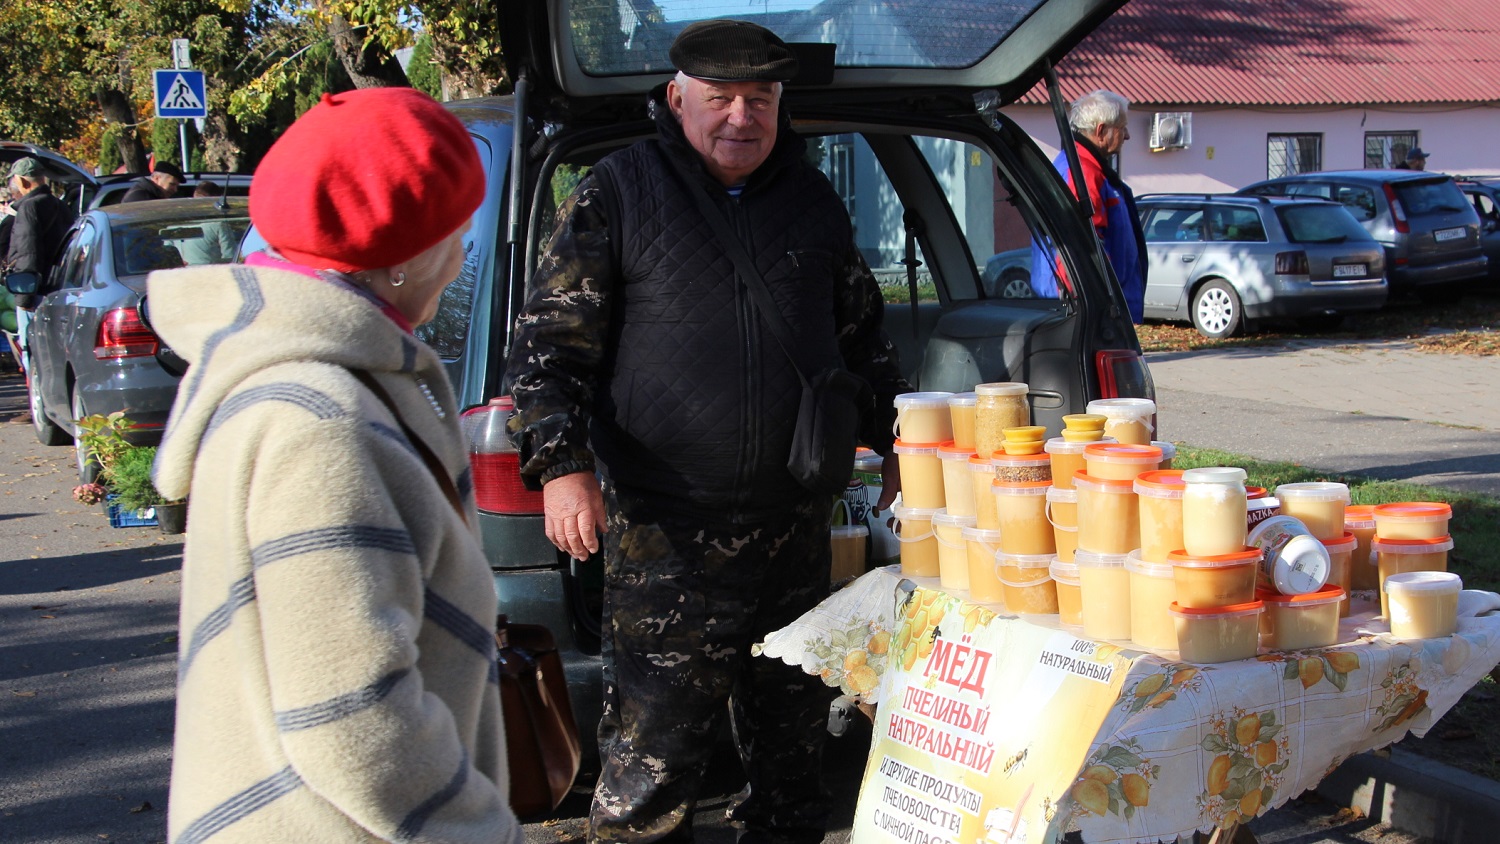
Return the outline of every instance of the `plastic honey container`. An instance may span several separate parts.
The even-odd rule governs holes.
[[[1112,443],[1095,443],[1085,447],[1085,469],[1091,477],[1109,480],[1132,480],[1141,473],[1157,469],[1161,459],[1161,450],[1151,445],[1134,445],[1122,442]]]
[[[1162,459],[1157,467],[1162,470],[1170,470],[1177,453],[1177,447],[1172,443],[1164,441],[1153,440],[1150,444],[1162,450]]]
[[[994,454],[991,459],[995,473],[995,478],[1002,482],[1052,482],[1051,456],[1045,453],[1019,454],[1008,452]],[[1012,444],[1007,442],[1007,449]]]
[[[897,412],[893,433],[902,440],[915,443],[947,442],[953,439],[951,417],[948,407],[949,392],[914,392],[895,396],[893,402]]]
[[[976,395],[975,448],[980,455],[987,458],[1002,449],[1004,428],[1026,426],[1030,424],[1030,407],[1027,399],[1028,385],[1022,382],[996,382],[977,385],[974,391]]]
[[[1205,608],[1191,608],[1173,604],[1169,611],[1174,620],[1177,634],[1179,654],[1183,661],[1198,664],[1213,664],[1253,658],[1258,653],[1259,619],[1264,605],[1257,600],[1234,605]]]
[[[897,439],[892,448],[898,456],[903,498],[908,507],[933,509],[945,507],[942,462],[937,455],[941,442],[916,443]]]
[[[1157,470],[1143,473],[1134,480],[1133,489],[1138,497],[1140,536],[1140,557],[1143,561],[1155,563],[1166,562],[1171,551],[1183,549],[1183,515],[1182,498],[1185,485],[1181,478],[1184,470]]]
[[[1351,559],[1350,572],[1351,588],[1355,590],[1371,590],[1379,588],[1378,568],[1371,544],[1375,534],[1374,505],[1352,505],[1345,508],[1345,530],[1356,538],[1357,545]]]
[[[1232,553],[1245,547],[1246,533],[1247,495],[1244,485],[1246,474],[1243,469],[1230,467],[1192,468],[1182,473],[1184,488],[1182,501],[1183,549],[1193,556],[1210,556]]]
[[[995,496],[1001,535],[1001,550],[1009,554],[1035,555],[1040,554],[1055,554],[1056,549],[1052,526],[1047,517],[1047,493],[1051,486],[1050,482],[1034,482],[1008,483],[996,480],[991,487]]]
[[[1260,550],[1263,555],[1260,566],[1259,583],[1263,588],[1272,589],[1283,594],[1304,594],[1315,592],[1328,582],[1331,566],[1328,551],[1321,541],[1316,539],[1298,519],[1284,515],[1270,518],[1258,524],[1247,536],[1247,545]]]
[[[1261,553],[1259,549],[1250,548],[1229,554],[1202,556],[1191,555],[1182,550],[1169,553],[1169,561],[1173,564],[1177,595],[1176,604],[1193,609],[1220,607],[1244,603],[1253,599],[1257,581]]]
[[[1050,456],[1052,481],[1057,488],[1071,489],[1073,473],[1086,470],[1084,451],[1089,443],[1083,442],[1069,442],[1061,438],[1051,438],[1044,443],[1044,451]]]
[[[1389,594],[1386,585],[1387,578],[1397,574],[1420,571],[1446,571],[1448,553],[1454,546],[1451,536],[1428,539],[1386,539],[1378,534],[1372,543],[1378,561],[1378,574],[1381,585],[1381,612],[1386,618],[1390,618]]]
[[[1001,551],[995,555],[995,567],[1004,592],[1005,607],[1011,612],[1025,614],[1058,614],[1058,605],[1055,585],[1051,578],[1050,567],[1055,555],[1013,555]]]
[[[1280,502],[1275,498],[1266,495],[1263,488],[1255,488],[1247,487],[1247,502],[1246,525],[1247,533],[1252,530],[1262,521],[1281,514]],[[1252,490],[1260,490],[1260,495],[1253,494]]]
[[[975,450],[975,432],[976,394],[971,391],[949,395],[948,406],[955,445],[964,449]]]
[[[1274,495],[1281,504],[1281,514],[1298,518],[1317,539],[1337,539],[1342,537],[1344,532],[1344,511],[1351,498],[1346,484],[1329,482],[1308,482],[1277,485]]]
[[[1101,553],[1123,555],[1139,547],[1139,528],[1138,497],[1133,490],[1133,480],[1107,480],[1094,478],[1083,472],[1078,472],[1073,479],[1078,498],[1078,549]]]
[[[861,576],[866,572],[867,549],[869,530],[867,525],[838,525],[830,527],[830,540],[832,555],[831,582],[837,582],[847,578]]]
[[[1156,404],[1151,399],[1131,398],[1115,398],[1090,401],[1087,406],[1087,413],[1105,415],[1104,434],[1122,443],[1147,445],[1152,441],[1155,432]]]
[[[1327,584],[1338,585],[1344,594],[1340,603],[1338,615],[1344,617],[1350,614],[1349,592],[1351,588],[1352,561],[1358,542],[1352,533],[1346,532],[1339,540],[1321,540],[1329,556],[1330,566]]]
[[[897,522],[896,535],[901,547],[900,554],[901,573],[906,576],[934,577],[939,575],[938,544],[933,528],[932,519],[941,508],[912,508],[898,502],[891,507]]]
[[[961,532],[966,545],[970,596],[973,601],[984,603],[1004,603],[1004,593],[996,563],[996,555],[999,550],[1000,531],[966,526]]]
[[[1256,597],[1265,605],[1260,620],[1261,645],[1270,650],[1296,650],[1331,646],[1339,642],[1339,606],[1347,602],[1347,595],[1341,587],[1330,583],[1315,592],[1302,595],[1286,595],[1268,590],[1258,590]]]
[[[1375,505],[1373,515],[1376,525],[1376,536],[1382,539],[1434,539],[1449,535],[1449,522],[1452,512],[1450,504],[1437,502],[1406,502]]]
[[[996,530],[1000,528],[995,497],[991,490],[995,477],[995,468],[989,456],[977,454],[969,459],[970,480],[973,492],[977,527]]]
[[[1050,570],[1054,582],[1058,605],[1059,619],[1061,624],[1075,627],[1082,626],[1082,612],[1079,570],[1076,564],[1056,559],[1051,565]]]
[[[1087,638],[1100,639],[1129,640],[1131,636],[1131,617],[1130,576],[1125,566],[1127,554],[1096,553],[1079,548],[1074,557],[1078,568],[1084,633]]]
[[[1176,600],[1175,566],[1170,563],[1156,563],[1143,561],[1138,551],[1134,551],[1126,558],[1125,567],[1129,574],[1131,639],[1139,646],[1156,650],[1177,650],[1175,623],[1168,610]]]
[[[1393,575],[1385,581],[1390,598],[1391,609],[1389,617],[1392,637],[1405,640],[1447,637],[1457,631],[1457,605],[1462,583],[1458,575],[1447,572],[1425,571]]]
[[[963,448],[950,441],[938,447],[938,456],[941,462],[945,503],[945,509],[952,515],[975,515],[974,489],[969,469],[969,460],[976,452],[971,448]]]
[[[1054,542],[1058,559],[1067,564],[1073,563],[1078,541],[1077,514],[1077,490],[1073,488],[1064,489],[1054,486],[1047,491],[1048,518],[1053,528]]]
[[[975,516],[953,515],[940,508],[932,517],[932,527],[936,538],[940,583],[945,590],[967,590],[969,586],[967,555],[967,546],[962,533],[964,528],[975,526]]]

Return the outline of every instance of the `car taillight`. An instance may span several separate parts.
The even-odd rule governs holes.
[[[1279,275],[1310,275],[1308,257],[1304,251],[1278,252],[1275,257],[1275,273]]]
[[[513,400],[508,396],[494,398],[487,406],[470,409],[462,415],[461,426],[468,445],[477,508],[485,512],[512,515],[535,515],[543,512],[542,492],[526,489],[519,473],[519,454],[510,441],[507,431],[507,423],[514,411]]]
[[[1096,351],[1096,365],[1100,386],[1100,398],[1134,397],[1139,398],[1154,398],[1154,386],[1143,356],[1136,351],[1115,349]]]
[[[1383,183],[1383,191],[1390,206],[1396,232],[1405,234],[1410,232],[1409,222],[1403,206],[1391,184]]]
[[[101,360],[154,355],[159,351],[159,339],[140,319],[135,308],[122,308],[109,311],[101,321],[97,332],[94,353],[96,358]]]

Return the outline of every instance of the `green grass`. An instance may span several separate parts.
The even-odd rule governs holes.
[[[1450,504],[1454,513],[1450,528],[1456,546],[1449,556],[1449,569],[1463,577],[1465,587],[1500,592],[1500,498],[1398,481],[1378,480],[1360,476],[1327,473],[1291,463],[1259,460],[1219,450],[1180,445],[1172,467],[1181,469],[1208,466],[1233,466],[1245,469],[1249,477],[1249,484],[1273,490],[1278,484],[1311,481],[1334,481],[1348,484],[1353,504],[1375,504],[1406,501],[1438,501]]]

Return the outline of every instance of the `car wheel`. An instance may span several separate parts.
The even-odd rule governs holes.
[[[1316,314],[1302,317],[1298,319],[1298,325],[1305,330],[1315,332],[1330,332],[1338,329],[1344,323],[1344,314]]]
[[[86,484],[96,483],[101,473],[101,466],[94,458],[89,455],[81,437],[74,437],[76,462],[81,483]],[[81,393],[75,386],[71,398],[71,412],[76,427],[78,421],[87,415],[82,402]]]
[[[1029,271],[1016,269],[1007,272],[1001,279],[1001,297],[1009,299],[1030,298],[1034,295],[1031,286]]]
[[[29,403],[34,431],[39,442],[48,446],[58,446],[67,444],[70,439],[68,431],[54,423],[47,415],[44,401],[40,391],[40,374],[33,372],[28,384]]]
[[[1231,285],[1223,280],[1215,279],[1201,286],[1194,294],[1191,313],[1194,326],[1202,335],[1211,339],[1225,339],[1239,332],[1243,317],[1241,300]]]

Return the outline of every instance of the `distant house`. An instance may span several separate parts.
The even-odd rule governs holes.
[[[1108,88],[1132,100],[1128,141],[1120,156],[1120,171],[1136,192],[1228,191],[1265,178],[1306,171],[1387,167],[1401,160],[1413,144],[1429,152],[1428,169],[1457,174],[1500,174],[1500,15],[1493,0],[1131,0],[1057,65],[1063,94],[1069,101],[1093,89]],[[1003,111],[1054,156],[1060,139],[1042,86]]]

